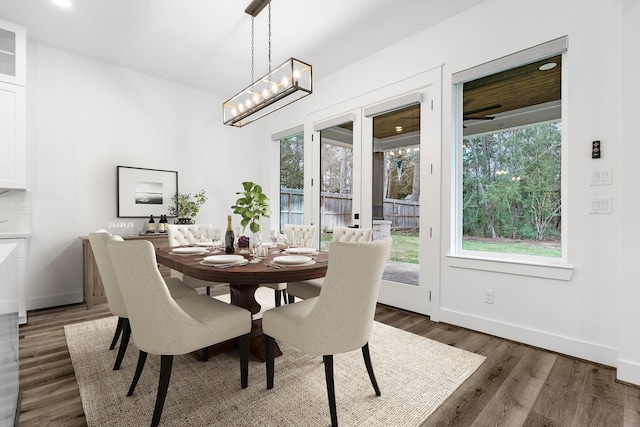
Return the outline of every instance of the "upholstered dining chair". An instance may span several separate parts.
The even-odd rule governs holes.
[[[283,233],[288,236],[292,236],[296,232],[302,233],[303,247],[308,248],[313,247],[313,243],[315,235],[315,231],[316,227],[312,225],[299,225],[285,224],[283,228]],[[275,283],[271,284],[265,284],[261,285],[274,289],[275,293],[275,306],[278,307],[281,305],[281,301],[287,302],[288,298],[287,295],[287,283]]]
[[[113,351],[120,336],[121,336],[120,346],[113,369],[117,370],[119,369],[127,348],[131,332],[127,313],[114,270],[107,249],[107,241],[112,240],[123,241],[122,237],[116,235],[112,236],[107,230],[97,230],[88,236],[105,292],[109,309],[113,315],[118,317],[117,327],[109,349]],[[197,295],[196,291],[182,283],[180,280],[173,278],[166,278],[165,283],[167,288],[172,297],[177,299],[187,296]]]
[[[167,235],[170,247],[198,244],[200,234],[204,228],[212,232],[212,224],[167,224]],[[210,295],[211,287],[215,287],[225,285],[224,283],[206,281],[189,276],[175,270],[171,269],[171,277],[177,278],[181,280],[187,285],[193,288],[206,288],[207,295]]]
[[[319,278],[310,280],[293,282],[287,283],[288,302],[293,303],[296,297],[302,299],[306,299],[318,296],[325,278]],[[334,227],[332,241],[353,242],[368,242],[372,240],[373,232],[372,228],[360,228],[338,227]]]
[[[154,247],[150,242],[143,240],[132,241],[108,241],[107,246],[129,318],[133,339],[140,351],[136,370],[127,395],[132,395],[142,372],[148,353],[160,355],[161,361],[159,383],[151,426],[157,426],[161,417],[170,379],[174,355],[181,355],[238,337],[240,346],[240,359],[241,387],[246,388],[248,384],[248,365],[249,335],[252,325],[251,314],[248,310],[202,295],[174,299],[167,290],[156,262]]]
[[[371,242],[334,242],[330,243],[327,273],[319,296],[296,303],[274,308],[263,313],[262,325],[265,336],[266,358],[267,388],[271,390],[274,386],[274,352],[275,340],[282,340],[306,353],[323,357],[332,427],[338,425],[333,370],[333,355],[361,349],[368,374],[377,397],[381,395],[374,373],[370,357],[368,342],[370,338],[379,288],[384,268],[390,252],[391,237]]]

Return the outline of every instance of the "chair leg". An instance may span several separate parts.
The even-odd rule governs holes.
[[[265,355],[266,361],[267,389],[272,389],[274,386],[274,357],[275,339],[267,335],[264,335],[265,339],[266,354]]]
[[[133,379],[127,394],[127,396],[132,396],[133,393],[139,379],[143,370],[147,357],[147,353],[143,351],[139,351],[139,355],[137,364]]]
[[[291,295],[292,294],[287,294],[288,298],[288,304],[293,304],[295,301],[295,296]]]
[[[130,323],[128,318],[125,318],[123,322],[122,329],[122,337],[117,357],[114,365],[113,370],[117,370],[119,369],[127,349],[128,343],[130,339],[131,331]]]
[[[288,304],[288,295],[286,291],[287,290],[283,290],[282,292],[283,300],[284,304]]]
[[[159,383],[157,395],[154,412],[151,424],[152,427],[155,427],[159,425],[160,419],[162,414],[170,379],[173,359],[173,355],[161,355],[161,366]]]
[[[211,288],[212,287],[208,286],[206,288],[206,295],[209,296],[211,295]]]
[[[249,340],[250,334],[246,334],[239,337],[240,368],[241,370],[241,387],[244,389],[248,387],[248,371],[249,349]]]
[[[280,290],[275,290],[274,295],[275,293],[275,306],[278,307],[281,305],[282,293],[282,291]]]
[[[124,318],[120,317],[118,319],[117,325],[109,350],[113,350],[114,349],[120,335],[122,331],[122,327],[124,320]]]
[[[201,361],[206,362],[208,361],[208,357],[209,347],[205,347],[200,351],[202,352]]]
[[[338,425],[336,404],[335,393],[334,379],[333,364],[333,355],[324,355],[323,359],[325,370],[325,375],[326,379],[329,404],[331,419],[331,427],[337,427]]]
[[[377,396],[381,396],[381,393],[375,377],[371,361],[368,343],[367,343],[362,347],[362,351],[366,367],[368,373],[376,394]]]

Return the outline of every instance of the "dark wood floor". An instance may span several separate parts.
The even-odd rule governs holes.
[[[607,426],[640,426],[640,388],[616,382],[614,369],[582,361],[446,324],[433,322],[427,317],[384,306],[378,306],[376,320],[425,337],[486,356],[488,360],[422,425],[427,426]],[[86,426],[80,397],[63,331],[63,325],[110,316],[106,303],[89,310],[82,304],[29,312],[28,323],[20,328],[20,385],[22,396],[19,426]]]

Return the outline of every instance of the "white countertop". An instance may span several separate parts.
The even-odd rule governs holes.
[[[15,232],[0,232],[0,239],[5,239],[24,238],[30,238],[31,236],[31,232],[25,231],[17,231]]]

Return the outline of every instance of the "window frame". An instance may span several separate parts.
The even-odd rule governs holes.
[[[567,65],[567,48],[568,38],[565,36],[453,74],[452,79],[452,103],[453,107],[452,140],[453,169],[452,174],[452,223],[450,251],[445,257],[450,267],[494,272],[567,281],[572,278],[573,268],[568,262],[566,214],[564,215],[561,233],[562,256],[558,258],[553,257],[520,255],[495,252],[463,250],[463,219],[462,215],[463,183],[462,146],[464,137],[462,129],[463,117],[463,83],[553,56],[562,55],[562,81],[566,83]],[[567,150],[566,127],[563,122],[562,130],[561,165],[562,182],[561,187],[562,210],[566,213],[567,189]],[[561,104],[562,118],[566,117],[566,84],[562,84]]]

